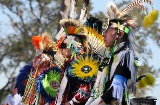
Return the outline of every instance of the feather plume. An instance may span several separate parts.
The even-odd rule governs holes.
[[[57,42],[57,47],[60,48],[61,48],[61,46],[64,40],[65,40],[65,36],[62,36]]]
[[[47,51],[47,52],[52,50],[56,51],[56,44],[52,39],[52,38],[51,34],[47,33],[44,33],[40,36],[42,36],[42,40],[43,50]]]
[[[32,36],[32,43],[34,47],[38,50],[40,50],[40,45],[42,42],[42,36]]]
[[[73,19],[77,18],[76,17],[77,5],[78,0],[72,0],[71,2],[71,6],[70,17]]]
[[[88,45],[89,43],[89,46],[93,52],[94,53],[95,53],[101,57],[104,58],[102,57],[107,57],[108,55],[105,45],[103,41],[103,38],[101,34],[102,32],[102,21],[101,21],[97,18],[93,17],[89,17],[91,18],[88,18],[86,22],[84,24],[85,26],[83,28],[85,36],[86,34]]]
[[[38,36],[32,36],[32,41],[33,45],[36,49],[38,51],[43,50],[41,52],[45,50],[46,51],[52,50],[56,50],[56,46],[55,42],[53,42],[51,34],[47,33],[43,33],[42,35]],[[36,55],[38,55],[37,53]]]
[[[126,15],[122,15],[124,16],[120,18],[120,19],[124,20],[127,25],[133,28],[133,26],[134,28],[136,24],[137,26],[137,19],[127,14],[124,14]]]
[[[155,23],[158,18],[158,10],[152,10],[150,14],[144,17],[143,24],[145,28],[147,28]]]
[[[154,22],[158,19],[158,14],[159,16],[158,10],[152,10],[150,14],[149,13],[150,17],[150,19],[151,17]]]
[[[87,15],[89,2],[91,0],[83,0],[83,8],[81,10],[80,18],[79,19],[82,24],[85,22]]]
[[[76,34],[77,34],[81,32],[81,25],[79,21],[78,20],[70,19],[61,19],[63,20],[59,20],[61,21],[59,22],[62,27],[63,27],[66,34],[68,35],[69,34],[73,34],[71,35]]]
[[[52,42],[52,38],[51,34],[47,33],[44,33],[40,36],[42,36],[42,43],[46,44],[46,45],[51,43]]]
[[[129,10],[135,7],[139,7],[140,9],[144,10],[144,5],[143,7],[142,3],[147,3],[151,5],[152,5],[152,4],[151,0],[136,0],[132,2],[125,7],[121,12],[122,14],[126,14]]]
[[[154,76],[150,73],[146,73],[146,74],[139,77],[137,81],[139,81],[137,83],[137,87],[140,88],[144,88],[148,86],[153,86],[155,84],[155,80],[156,80]]]
[[[86,12],[87,14],[87,8],[85,6],[82,10],[81,8],[81,12],[79,20],[82,24],[85,22],[87,16]]]
[[[121,17],[122,14],[121,13],[113,2],[114,1],[110,1],[107,7],[107,19],[108,17],[111,21],[111,19],[116,19],[120,17]]]
[[[146,9],[143,5],[139,4],[135,6],[139,8],[143,11],[146,11]]]
[[[147,85],[152,86],[154,85],[156,80],[154,76],[150,73],[147,73],[145,78],[144,78]]]
[[[64,34],[64,29],[63,26],[57,34],[56,35],[55,37],[58,41]]]
[[[16,86],[15,87],[17,88],[18,94],[21,94],[19,95],[23,96],[25,89],[26,85],[30,72],[32,68],[32,63],[31,63],[29,64],[28,64],[21,68],[18,75],[16,79]]]
[[[62,27],[65,28],[69,26],[80,26],[80,24],[78,20],[70,19],[61,19],[63,20],[59,20],[61,21],[59,22]]]

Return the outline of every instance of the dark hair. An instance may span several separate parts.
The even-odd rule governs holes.
[[[65,49],[67,47],[66,43],[62,42],[60,46],[61,49]]]

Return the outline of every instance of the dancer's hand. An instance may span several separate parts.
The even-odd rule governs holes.
[[[42,68],[48,66],[50,63],[50,58],[45,54],[40,54],[40,55],[35,57],[33,60],[33,67],[36,68]]]

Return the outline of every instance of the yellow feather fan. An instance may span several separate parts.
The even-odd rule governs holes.
[[[84,32],[84,36],[85,34],[87,38],[87,42],[91,45],[90,46],[94,53],[98,54],[100,57],[108,57],[108,52],[106,51],[108,51],[103,41],[103,38],[101,34],[99,33],[94,29],[84,26],[83,28]]]

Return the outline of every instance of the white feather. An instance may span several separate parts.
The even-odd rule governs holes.
[[[86,13],[87,9],[85,8],[80,10],[82,11],[81,12],[79,20],[82,24],[85,23],[87,15]]]
[[[76,12],[77,8],[76,5],[76,1],[74,0],[72,0],[71,4],[70,17],[73,19],[75,19],[77,14]]]
[[[56,35],[55,37],[58,41],[64,34],[64,29],[63,26],[57,34]]]

